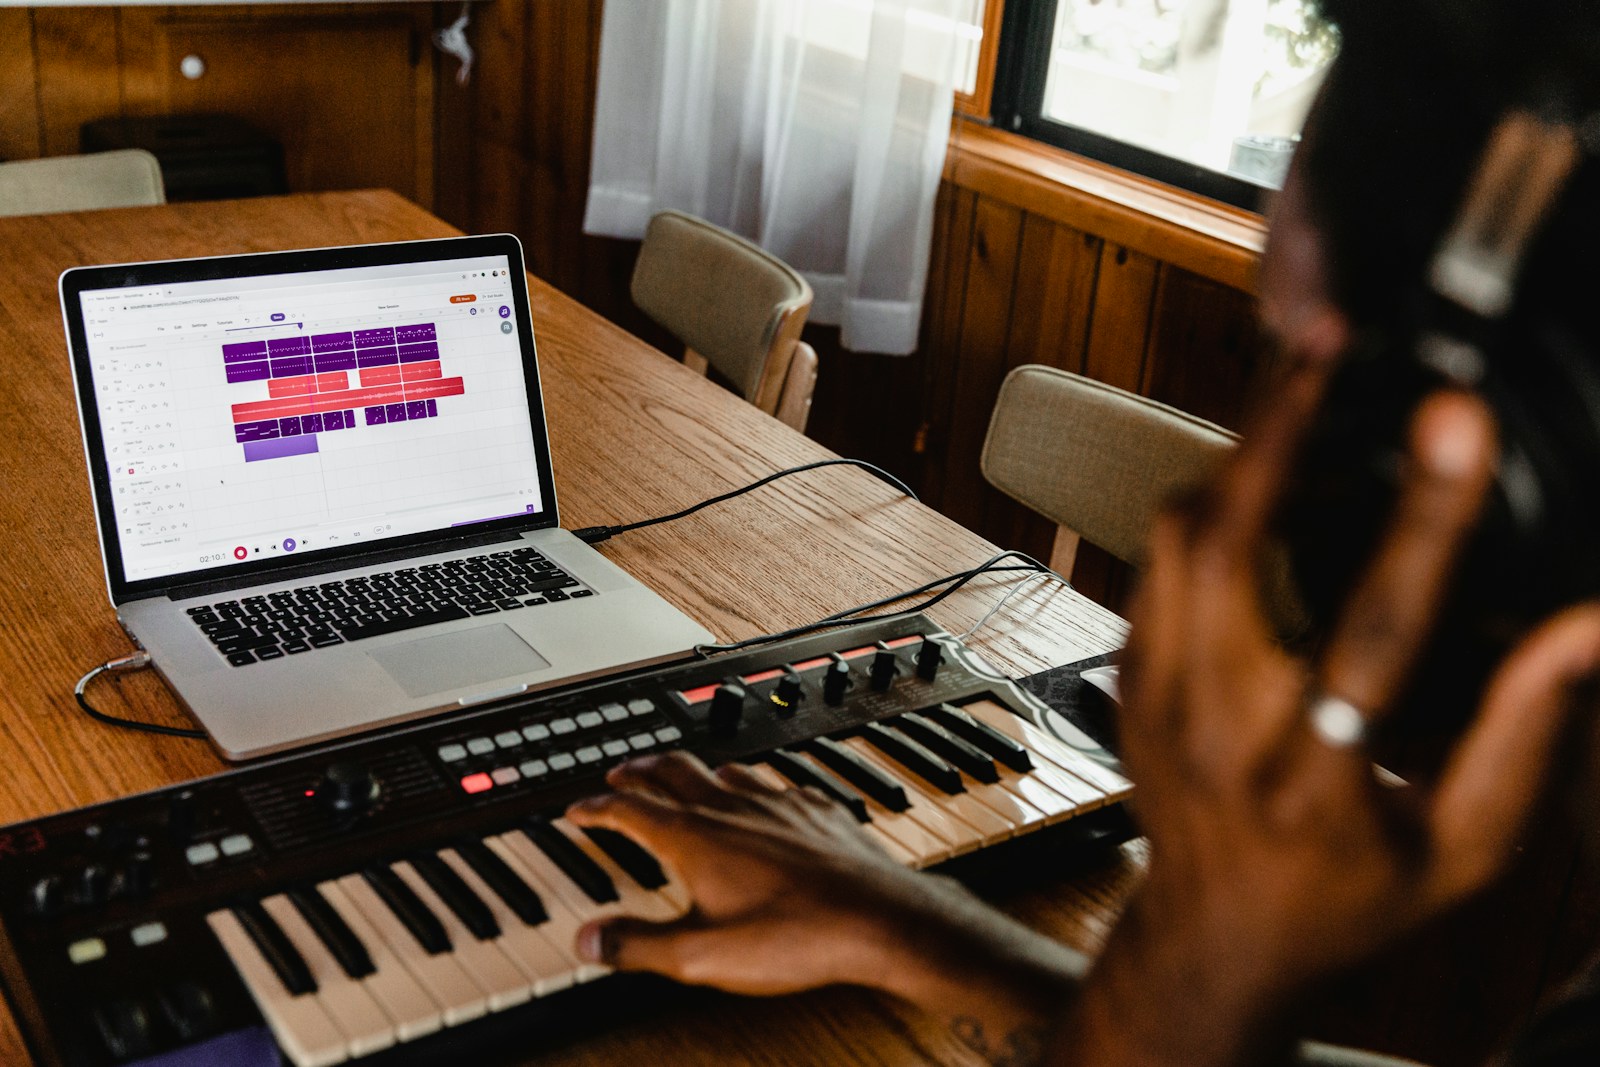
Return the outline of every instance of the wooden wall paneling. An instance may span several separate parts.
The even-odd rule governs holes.
[[[389,188],[414,201],[431,198],[432,53],[426,46],[428,12],[424,9],[376,9],[354,5],[285,12],[286,8],[183,10],[158,23],[157,65],[167,112],[176,113],[222,112],[244,118],[277,138],[284,147],[290,189]],[[177,69],[184,55],[199,55],[206,63],[205,75],[191,81]]]
[[[1037,363],[1081,373],[1092,318],[1102,239],[1031,213],[1025,217],[1022,253],[1014,297],[1015,307],[1011,342],[1012,364]]]
[[[1089,377],[1136,393],[1140,388],[1155,293],[1162,264],[1153,257],[1108,243],[1102,247],[1083,373]]]
[[[526,233],[522,225],[523,211],[529,188],[529,161],[514,147],[489,138],[480,138],[474,148],[472,184],[473,230],[480,233],[513,232],[523,238],[525,259],[529,270],[541,277],[540,242]]]
[[[959,341],[960,359],[955,366],[955,400],[946,447],[951,455],[944,474],[944,513],[965,526],[984,532],[989,524],[1010,522],[1014,503],[986,483],[977,464],[1001,382],[1010,366],[1011,321],[1022,246],[1022,210],[980,196],[973,212],[973,234],[966,272],[966,296]]]
[[[80,150],[79,128],[83,122],[122,114],[122,92],[119,56],[119,9],[109,8],[39,8],[32,11],[41,120],[40,155],[73,154]]]
[[[41,127],[32,12],[23,8],[0,8],[0,159],[30,159],[41,154]]]
[[[528,103],[528,72],[534,64],[529,39],[529,0],[495,0],[491,3],[473,5],[472,41],[478,57],[472,70],[474,157],[470,171],[462,176],[471,186],[472,215],[469,229],[478,232],[514,232],[523,238],[529,268],[542,276],[542,247],[524,224],[524,210],[529,193],[525,125],[538,114]]]
[[[948,192],[946,214],[938,221],[945,234],[942,259],[930,264],[930,271],[940,272],[940,303],[933,310],[934,335],[925,369],[928,382],[924,396],[925,426],[918,435],[925,454],[922,490],[929,505],[944,510],[945,486],[950,458],[949,437],[957,401],[956,376],[962,356],[960,345],[977,198],[973,192],[946,185]]]
[[[1154,303],[1151,332],[1139,390],[1144,394],[1230,428],[1238,428],[1246,400],[1256,378],[1261,347],[1253,300],[1243,293],[1170,265],[1163,270]]]
[[[166,60],[161,31],[162,21],[170,17],[171,9],[147,6],[133,6],[120,9],[120,61],[123,92],[121,114],[126,117],[163,114],[167,106],[162,67]]]
[[[476,78],[461,86],[457,79],[458,62],[450,57],[437,53],[434,58],[434,113],[432,117],[432,136],[434,148],[434,213],[457,228],[469,232],[474,230],[471,177],[478,167],[474,149],[477,143],[474,97],[477,83]],[[434,29],[450,26],[460,12],[460,5],[437,2],[434,6]]]

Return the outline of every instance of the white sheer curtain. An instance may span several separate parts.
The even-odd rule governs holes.
[[[817,294],[812,320],[841,326],[846,348],[903,355],[916,347],[931,235],[933,208],[952,115],[953,87],[976,44],[975,0],[607,0],[604,10],[591,182],[584,228],[587,233],[638,239],[652,214],[667,207],[687,211],[754,239],[806,275]]]

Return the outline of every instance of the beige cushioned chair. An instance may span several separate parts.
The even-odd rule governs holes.
[[[703,373],[709,364],[752,404],[802,432],[809,415],[817,374],[816,352],[799,338],[814,298],[810,286],[793,268],[749,241],[691,215],[669,210],[651,218],[630,285],[635,305],[686,345],[685,363]]]
[[[1139,566],[1144,560],[1145,542],[1157,512],[1175,493],[1202,483],[1237,442],[1237,436],[1219,426],[1166,405],[1069,372],[1027,364],[1012,371],[1001,386],[980,462],[987,481],[1008,495],[1124,561]]]
[[[1149,532],[1160,509],[1179,493],[1204,483],[1239,439],[1235,434],[1215,424],[1153,400],[1068,372],[1036,364],[1013,369],[1001,386],[981,458],[982,471],[991,485],[1062,526],[1049,564],[1069,576],[1078,536],[1135,566],[1144,564]],[[1273,548],[1262,568],[1264,606],[1280,639],[1301,636],[1309,623],[1292,579],[1286,552]]]
[[[54,157],[0,164],[0,216],[14,216],[161,204],[167,202],[157,157],[139,148],[92,154]]]

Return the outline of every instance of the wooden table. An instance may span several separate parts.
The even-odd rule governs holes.
[[[56,276],[75,265],[446,236],[457,231],[390,192],[354,192],[0,220],[0,411],[5,433],[0,442],[0,732],[7,755],[0,765],[0,824],[215,773],[226,765],[203,743],[120,731],[88,720],[73,704],[72,685],[87,668],[130,651],[105,594],[57,298]],[[800,476],[681,521],[624,535],[602,546],[605,553],[724,639],[742,638],[804,622],[983,561],[995,547],[858,469],[837,468]],[[533,278],[529,281],[562,519],[569,528],[655,516],[828,452]],[[772,1001],[708,997],[687,1015],[630,1024],[536,1057],[538,1063],[905,1064],[975,1062],[936,1025],[897,1004],[848,989]],[[1075,593],[1034,585],[971,642],[999,666],[1020,675],[1106,651],[1122,641],[1123,622]],[[1131,845],[1118,859],[1050,891],[1018,892],[1002,901],[1014,913],[1072,944],[1093,948],[1141,863]],[[146,720],[187,724],[175,701],[151,672],[96,686],[100,706]],[[989,609],[1008,583],[981,579],[931,612],[943,625],[959,633]],[[0,1063],[28,1060],[10,1015],[0,1013]]]

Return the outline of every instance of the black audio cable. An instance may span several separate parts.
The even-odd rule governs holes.
[[[146,668],[151,664],[151,657],[148,652],[140,651],[130,655],[109,661],[90,670],[79,680],[74,689],[74,696],[81,709],[92,718],[104,724],[132,730],[182,738],[204,740],[207,736],[203,731],[145,722],[114,716],[97,710],[86,699],[86,688],[101,673],[124,673]]]
[[[1069,588],[1070,582],[1026,553],[1016,550],[1009,550],[997,554],[979,566],[935,579],[916,587],[838,612],[812,623],[727,644],[701,644],[695,650],[705,656],[730,652],[861,622],[891,619],[924,611],[942,601],[979,576],[988,573],[1026,572],[1030,574],[1049,574]],[[913,606],[873,615],[861,614],[937,589],[941,586],[947,587]],[[1005,560],[1020,561],[1002,566]]]
[[[893,474],[867,461],[846,458],[818,461],[778,471],[749,484],[670,514],[616,526],[595,526],[572,530],[573,535],[589,544],[597,544],[617,535],[650,526],[669,522],[689,516],[707,507],[738,497],[784,477],[825,467],[844,465],[856,466],[873,474],[913,500],[919,499],[909,486]]]

